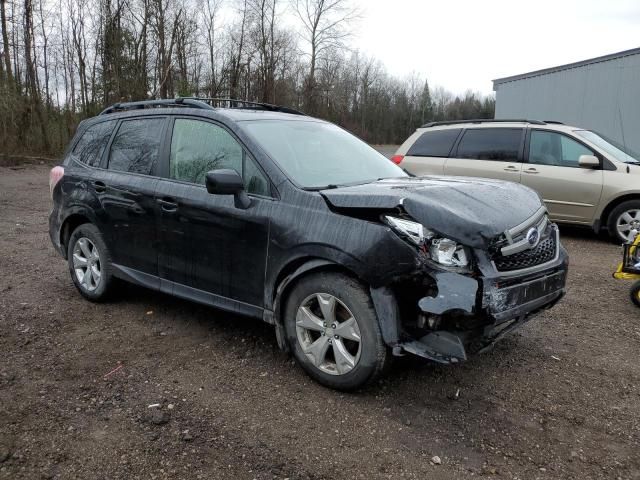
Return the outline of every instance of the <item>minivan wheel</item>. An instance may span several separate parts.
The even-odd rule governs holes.
[[[383,342],[376,313],[366,288],[347,276],[335,273],[319,273],[304,277],[292,290],[286,303],[284,323],[288,342],[295,359],[308,375],[323,385],[340,390],[353,390],[373,381],[384,369],[388,356],[387,349]]]
[[[624,243],[631,243],[640,231],[640,200],[631,200],[622,203],[613,209],[608,220],[608,230],[612,237]]]
[[[68,264],[73,283],[81,294],[90,301],[101,301],[106,299],[111,290],[114,279],[111,274],[111,265],[109,252],[98,229],[94,225],[87,223],[77,227],[69,238],[67,254]]]

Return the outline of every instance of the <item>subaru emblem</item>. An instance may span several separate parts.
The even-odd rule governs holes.
[[[531,246],[531,247],[535,247],[537,244],[539,240],[539,233],[537,229],[536,228],[533,228],[529,229],[526,235],[526,239]]]

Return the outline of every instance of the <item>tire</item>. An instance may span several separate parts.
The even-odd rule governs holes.
[[[638,307],[640,307],[640,281],[636,281],[632,286],[630,292],[630,296],[633,303]]]
[[[609,215],[607,225],[610,236],[619,242],[626,243],[632,242],[634,238],[630,238],[632,229],[636,229],[636,233],[640,232],[640,200],[630,200],[622,203],[613,209]],[[627,230],[620,232],[619,226]]]
[[[385,368],[389,357],[387,349],[383,342],[376,313],[367,289],[354,279],[341,274],[328,272],[306,275],[294,286],[286,302],[284,323],[288,344],[296,361],[310,377],[327,387],[344,391],[352,391],[374,381]]]
[[[93,224],[87,223],[77,227],[70,236],[67,247],[67,255],[69,270],[73,283],[84,298],[93,302],[100,302],[106,300],[113,290],[115,279],[112,274],[111,259],[109,251],[99,230]],[[92,272],[88,278],[86,274],[90,267]]]

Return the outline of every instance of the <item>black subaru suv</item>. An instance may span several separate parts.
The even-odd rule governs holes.
[[[324,385],[348,391],[375,379],[392,355],[414,354],[442,364],[456,363],[493,344],[498,338],[556,302],[564,295],[568,257],[537,193],[515,183],[459,177],[411,177],[379,153],[339,127],[283,107],[236,102],[219,109],[213,101],[183,98],[118,104],[81,124],[60,165],[52,170],[50,180],[53,208],[50,217],[50,236],[55,247],[68,262],[71,277],[79,292],[90,301],[105,299],[118,279],[261,320],[274,325],[279,347],[291,353],[306,372]]]

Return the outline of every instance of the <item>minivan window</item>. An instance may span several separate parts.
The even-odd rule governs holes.
[[[206,172],[217,169],[234,169],[244,178],[246,192],[266,196],[270,194],[269,182],[250,157],[247,156],[242,147],[229,132],[217,125],[207,122],[197,120],[180,118],[175,120],[172,137],[170,159],[170,178],[191,183],[205,184]]]
[[[84,132],[75,146],[72,152],[72,158],[80,162],[89,166],[99,166],[104,151],[107,145],[112,132],[118,120],[109,120],[89,126]]]
[[[449,154],[461,130],[462,129],[445,129],[443,130],[438,130],[425,132],[417,139],[408,151],[406,156],[413,156],[447,157]]]
[[[532,130],[531,134],[529,150],[529,163],[544,165],[550,165],[568,167],[579,168],[579,157],[582,155],[594,155],[593,151],[580,143],[564,135],[550,131]]]
[[[501,161],[518,161],[522,137],[522,129],[512,128],[485,128],[483,129],[469,129],[465,131],[461,140],[458,146],[456,158]]]
[[[122,122],[112,143],[109,158],[108,169],[149,175],[159,155],[164,118],[129,119]]]

